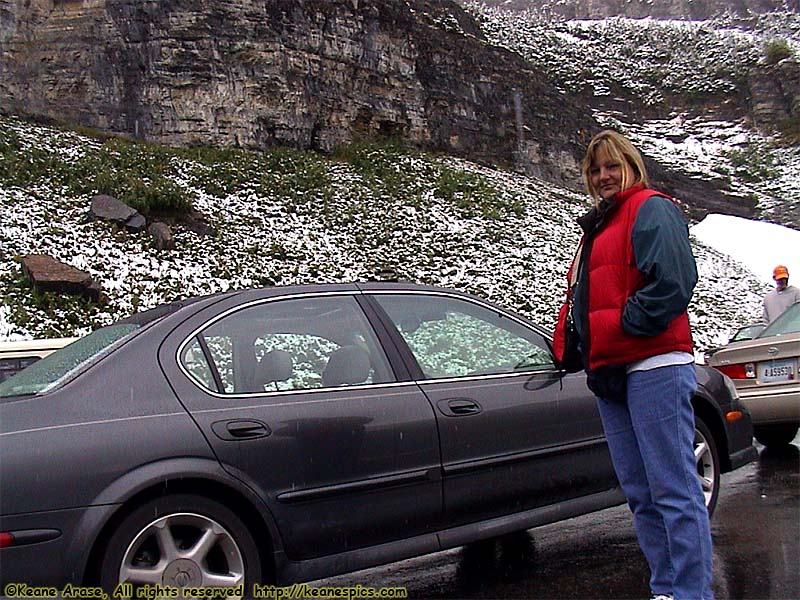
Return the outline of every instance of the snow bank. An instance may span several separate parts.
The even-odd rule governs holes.
[[[690,232],[703,243],[731,257],[739,262],[763,281],[772,284],[772,272],[775,266],[781,264],[787,267],[795,283],[800,283],[800,231],[776,224],[720,214],[710,214],[698,224],[690,228]]]

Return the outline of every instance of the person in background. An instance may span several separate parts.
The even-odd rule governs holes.
[[[795,303],[800,303],[800,291],[797,287],[788,285],[789,277],[789,271],[784,265],[777,265],[773,271],[773,279],[776,284],[776,288],[765,295],[763,302],[763,321],[764,325],[768,325],[787,309]]]
[[[582,166],[584,183],[596,205],[578,221],[584,232],[581,249],[567,277],[577,268],[573,313],[589,388],[595,393],[614,467],[632,512],[637,539],[650,568],[651,599],[712,600],[712,544],[709,519],[693,453],[694,415],[691,400],[697,386],[687,308],[698,276],[683,213],[669,196],[648,188],[648,177],[641,155],[626,137],[609,129],[596,135],[590,142]]]

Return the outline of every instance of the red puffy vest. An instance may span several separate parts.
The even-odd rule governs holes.
[[[655,336],[636,336],[626,333],[622,327],[622,312],[629,297],[646,284],[646,280],[637,267],[632,244],[632,232],[637,214],[642,204],[653,195],[669,197],[661,193],[637,185],[616,195],[617,206],[594,239],[588,264],[588,292],[589,296],[588,321],[590,342],[589,347],[589,370],[606,365],[626,365],[653,356],[673,351],[691,352],[693,347],[688,317],[686,311],[671,321],[665,331]]]

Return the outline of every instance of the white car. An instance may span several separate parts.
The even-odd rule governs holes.
[[[0,342],[0,382],[4,381],[31,364],[74,341],[79,338],[69,337],[71,338],[58,338]]]

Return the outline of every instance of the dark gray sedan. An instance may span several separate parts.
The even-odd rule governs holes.
[[[432,552],[606,508],[624,501],[613,472],[596,406],[582,373],[566,375],[554,367],[548,334],[528,320],[473,296],[432,287],[377,283],[248,290],[178,302],[131,317],[74,342],[0,385],[0,575],[3,583],[61,586],[68,583],[100,586],[121,596],[136,596],[137,586],[232,587],[249,596],[255,582],[282,584],[311,579]],[[750,418],[729,381],[714,369],[698,368],[699,388],[695,397],[697,465],[710,511],[716,502],[720,475],[755,458]]]

